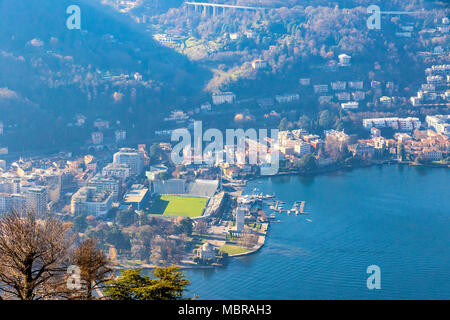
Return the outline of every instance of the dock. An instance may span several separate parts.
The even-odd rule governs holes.
[[[306,214],[304,211],[304,206],[305,208],[306,201],[301,201],[299,213],[302,214]]]
[[[297,215],[300,214],[306,214],[305,209],[306,201],[296,201],[292,207],[291,209],[285,209],[284,206],[285,203],[282,201],[274,200],[274,204],[270,205],[270,209],[275,212],[281,213],[286,212],[287,214],[294,213]]]

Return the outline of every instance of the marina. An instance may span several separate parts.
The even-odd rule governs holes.
[[[293,213],[296,215],[303,214],[307,214],[304,210],[306,203],[306,201],[295,201],[291,209],[285,209],[285,202],[283,201],[274,201],[276,202],[270,204],[269,207],[273,212],[283,213],[287,213],[288,214]]]
[[[242,193],[250,194],[255,186],[264,194],[276,193],[276,198],[264,201],[268,218],[272,213],[276,216],[270,223],[269,231],[262,249],[255,254],[231,259],[225,268],[209,269],[191,269],[186,271],[192,283],[189,288],[191,295],[198,294],[201,299],[269,299],[273,297],[280,299],[385,299],[394,296],[404,299],[447,298],[450,293],[449,270],[448,266],[450,239],[448,233],[450,222],[448,216],[450,191],[448,187],[449,172],[444,169],[434,168],[420,169],[403,166],[386,166],[365,168],[314,177],[274,177],[262,180],[263,185],[252,181]],[[366,288],[366,267],[372,264],[380,265],[386,272],[382,273],[382,290],[372,291]],[[304,210],[308,215],[288,215],[269,210],[268,205],[275,205],[277,200],[285,201],[284,207],[290,210],[297,200],[306,201]],[[415,183],[421,183],[422,189],[415,188]],[[364,193],[367,197],[357,197]],[[394,244],[386,247],[386,243]],[[399,184],[405,187],[399,189]]]

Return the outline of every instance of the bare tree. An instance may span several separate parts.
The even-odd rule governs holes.
[[[242,236],[242,244],[247,247],[250,248],[256,245],[259,237],[256,231],[252,229],[246,228],[243,233]]]
[[[349,142],[348,138],[344,139],[341,139],[332,135],[330,135],[326,138],[325,143],[325,150],[328,155],[334,159],[336,159],[346,152]]]
[[[73,296],[77,299],[90,300],[94,299],[93,292],[101,287],[102,284],[111,279],[113,269],[111,268],[109,259],[102,250],[97,247],[97,240],[90,238],[81,243],[75,250],[73,256],[73,264],[80,268],[81,289]]]
[[[3,294],[3,298],[27,300],[48,299],[55,299],[61,296],[64,290],[63,284],[66,270],[66,261],[68,261],[69,251],[72,241],[68,236],[68,225],[52,217],[38,218],[34,212],[26,212],[22,215],[14,211],[0,216],[0,290]]]

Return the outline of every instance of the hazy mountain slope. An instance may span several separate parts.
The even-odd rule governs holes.
[[[128,17],[117,13],[111,8],[91,1],[45,0],[36,1],[14,0],[0,0],[0,88],[7,88],[17,93],[21,98],[21,104],[9,99],[8,106],[0,100],[0,121],[16,124],[17,118],[22,119],[18,124],[23,133],[28,133],[35,129],[41,135],[48,131],[48,136],[52,135],[58,126],[65,128],[76,113],[82,113],[91,118],[103,116],[119,120],[126,126],[131,126],[142,129],[169,105],[175,107],[186,102],[201,91],[209,74],[204,70],[191,63],[188,59],[154,42],[150,36],[140,31]],[[66,26],[66,7],[77,3],[81,8],[82,30],[68,30]],[[42,131],[40,119],[45,119],[52,126],[56,126],[53,131],[46,128]],[[25,105],[34,106],[33,120],[29,118]],[[124,75],[116,81],[104,79],[110,75]],[[134,81],[133,76],[136,72],[142,75],[142,81],[138,82]],[[114,99],[114,92],[119,94],[119,99]],[[28,125],[34,121],[37,125]],[[27,127],[20,127],[27,122]]]

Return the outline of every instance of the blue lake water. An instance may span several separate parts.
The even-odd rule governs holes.
[[[190,270],[186,272],[192,282],[188,295],[198,294],[200,299],[424,299],[450,299],[450,170],[446,169],[399,166],[382,166],[344,171],[313,177],[272,177],[250,182],[245,190],[248,194],[256,187],[266,194],[276,193],[278,199],[286,202],[286,208],[290,208],[296,200],[305,200],[308,215],[300,216],[281,214],[276,215],[283,222],[271,224],[265,246],[256,254],[239,258],[233,258],[226,267],[207,270]],[[366,269],[369,265],[378,265],[381,270],[381,290],[368,290],[366,284],[368,276]]]

